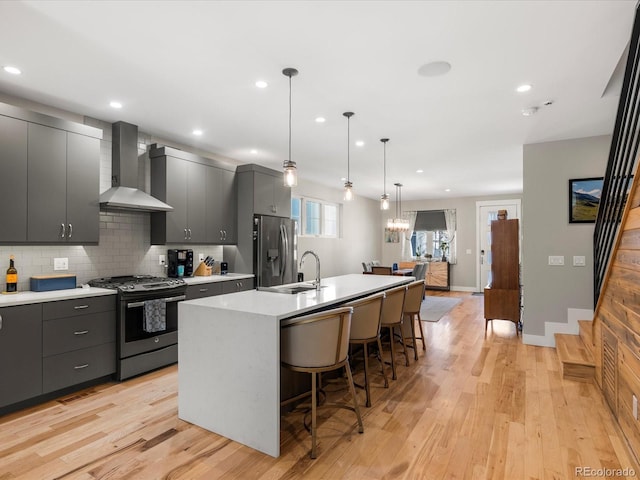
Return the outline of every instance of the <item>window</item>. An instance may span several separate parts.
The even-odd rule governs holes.
[[[456,247],[455,236],[456,214],[455,210],[436,210],[432,211],[421,211],[417,212],[415,227],[411,239],[412,256],[438,260],[444,257],[451,263],[456,263]]]
[[[320,200],[301,197],[292,197],[291,218],[298,221],[300,235],[338,238],[339,211],[338,205]]]

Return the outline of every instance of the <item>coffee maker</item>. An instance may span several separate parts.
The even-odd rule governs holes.
[[[193,251],[190,249],[168,249],[168,267],[167,276],[172,278],[181,277],[191,277],[193,274]]]

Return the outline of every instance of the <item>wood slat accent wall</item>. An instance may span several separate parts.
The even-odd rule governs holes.
[[[619,231],[594,316],[593,334],[594,338],[597,383],[600,387],[636,459],[640,459],[640,422],[633,416],[633,395],[640,400],[640,188],[638,188],[638,171],[636,166],[636,172]]]

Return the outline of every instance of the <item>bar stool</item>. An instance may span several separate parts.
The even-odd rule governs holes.
[[[402,327],[402,333],[405,340],[409,338],[413,341],[411,345],[414,350],[414,359],[418,361],[417,344],[417,339],[421,340],[423,344],[423,350],[426,350],[425,342],[421,318],[420,317],[420,310],[424,296],[426,286],[424,279],[414,281],[407,286],[403,311],[404,321]],[[420,333],[420,337],[416,337],[415,328],[415,321],[417,317]]]
[[[353,400],[354,408],[346,405],[331,405],[355,411],[360,434],[364,432],[348,358],[349,337],[352,309],[348,307],[342,307],[293,319],[289,322],[283,322],[281,329],[281,365],[293,371],[310,373],[312,386],[311,397],[311,424],[312,446],[310,454],[311,458],[315,459],[317,455],[316,441],[317,375],[323,372],[335,370],[344,367],[346,372],[348,385]]]
[[[409,359],[406,347],[404,343],[402,330],[404,302],[407,286],[400,286],[385,291],[385,296],[382,307],[381,314],[381,328],[389,328],[390,338],[392,377],[393,380],[397,379],[395,364],[394,329],[399,326],[400,332],[400,341],[403,347],[403,352],[406,359],[406,366],[409,366]]]
[[[366,395],[366,407],[371,407],[371,402],[368,359],[368,345],[371,343],[377,343],[379,354],[379,359],[384,380],[384,387],[387,389],[389,385],[381,355],[382,351],[380,336],[382,304],[385,296],[384,291],[365,298],[348,303],[344,306],[353,308],[349,344],[363,345],[365,389]]]

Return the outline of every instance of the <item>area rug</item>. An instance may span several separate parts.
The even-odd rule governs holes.
[[[457,305],[461,300],[460,298],[433,296],[427,295],[421,306],[420,316],[423,321],[437,322],[441,318]]]

